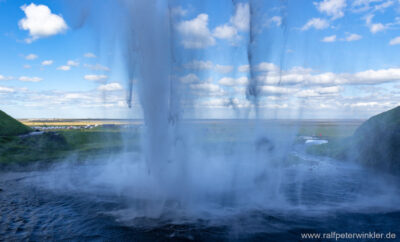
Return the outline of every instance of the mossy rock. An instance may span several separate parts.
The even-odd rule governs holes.
[[[400,174],[400,106],[372,117],[362,124],[356,131],[352,139],[352,145],[348,152],[349,154],[352,150],[354,154],[354,159],[370,167],[391,172],[392,173]]]

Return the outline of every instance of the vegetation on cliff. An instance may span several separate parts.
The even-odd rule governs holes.
[[[4,112],[0,110],[0,136],[8,136],[19,135],[28,133],[33,130],[27,126],[26,126],[17,120],[13,118]]]

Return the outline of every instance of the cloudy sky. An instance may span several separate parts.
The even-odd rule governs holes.
[[[259,91],[259,107],[264,118],[334,118],[338,119],[365,118],[400,104],[400,0],[322,0],[254,1],[249,5],[248,1],[217,0],[170,1],[170,12],[174,42],[175,57],[179,59],[170,78],[190,89],[190,100],[184,100],[185,117],[194,118],[244,118],[252,116],[252,104],[246,97],[249,78],[248,48],[250,31],[252,35],[253,77]],[[115,10],[108,5],[117,1],[46,1],[0,0],[0,109],[18,118],[141,118],[140,104],[135,92],[131,111],[126,103],[128,89],[123,51],[117,47],[121,44],[120,23],[113,21],[110,12]]]

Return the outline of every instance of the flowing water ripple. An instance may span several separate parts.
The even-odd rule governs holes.
[[[399,190],[394,181],[388,181],[356,166],[349,166],[333,161],[323,161],[324,165],[307,161],[305,158],[303,163],[284,169],[284,182],[280,186],[280,193],[287,198],[285,203],[280,206],[270,206],[252,201],[252,191],[247,191],[249,201],[246,205],[241,199],[234,203],[225,203],[232,198],[228,190],[225,195],[213,193],[214,199],[206,199],[201,202],[204,207],[182,208],[180,202],[172,201],[165,203],[160,216],[150,217],[137,212],[153,201],[133,198],[122,194],[110,193],[110,184],[85,184],[84,179],[79,182],[79,177],[83,175],[80,165],[67,168],[74,172],[64,177],[57,176],[59,184],[54,179],[54,174],[60,174],[53,170],[2,174],[0,181],[0,240],[15,240],[46,241],[63,240],[83,240],[100,241],[109,240],[132,241],[199,240],[227,240],[231,241],[252,240],[298,240],[301,232],[390,232],[400,234]],[[100,165],[86,167],[90,170],[104,168]],[[66,183],[68,176],[68,186],[59,186]],[[66,169],[59,172],[66,174]]]

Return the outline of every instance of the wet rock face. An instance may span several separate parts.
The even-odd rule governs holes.
[[[395,174],[400,175],[400,106],[396,108],[372,117],[360,126],[356,131],[353,137],[353,142],[352,149],[348,151],[350,153],[354,152],[354,158],[358,161],[373,168],[390,172]]]

